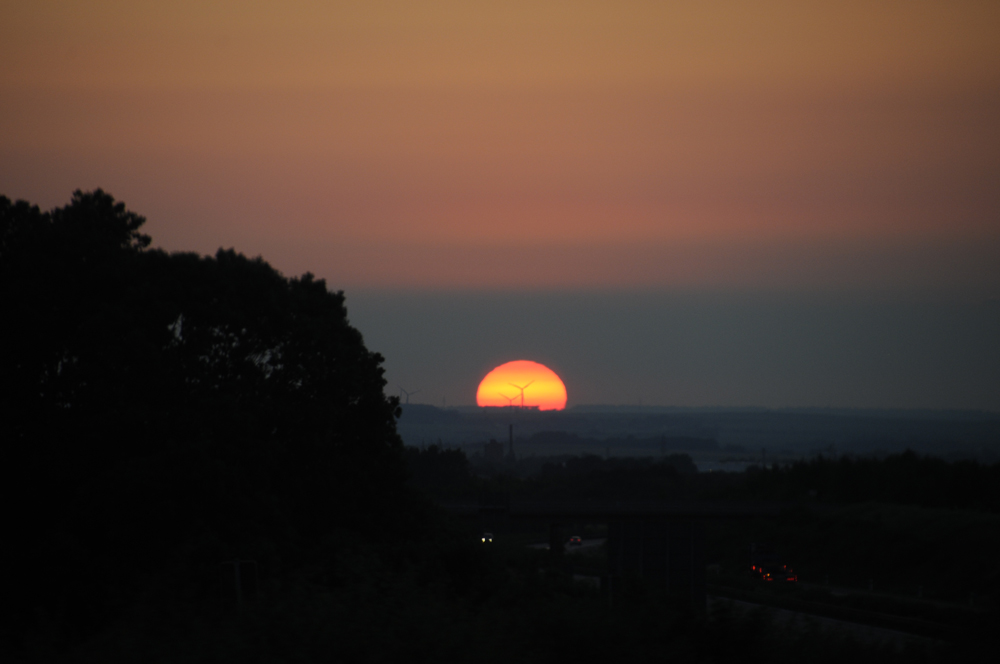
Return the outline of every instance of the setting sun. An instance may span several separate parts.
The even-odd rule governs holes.
[[[495,368],[484,377],[477,390],[477,405],[481,407],[523,406],[527,408],[535,407],[541,410],[562,410],[566,407],[567,397],[565,385],[558,375],[546,366],[532,361],[518,360],[506,363]]]

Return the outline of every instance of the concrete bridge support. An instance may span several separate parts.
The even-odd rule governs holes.
[[[704,607],[706,598],[705,583],[704,528],[702,521],[690,519],[675,519],[634,517],[615,520],[609,523],[608,555],[609,575],[613,578],[635,577],[663,581],[668,592],[682,602],[696,608]]]

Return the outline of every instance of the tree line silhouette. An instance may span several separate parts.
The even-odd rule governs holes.
[[[872,502],[939,508],[1000,512],[1000,464],[981,464],[972,460],[948,461],[907,451],[882,458],[842,456],[838,458],[820,457],[783,466],[751,467],[735,495],[785,501],[811,500],[841,504]]]

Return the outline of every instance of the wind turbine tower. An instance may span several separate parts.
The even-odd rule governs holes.
[[[522,386],[512,383],[508,383],[511,385],[519,389],[520,390],[521,406],[522,410],[524,407],[524,390],[534,382],[534,379]]]
[[[417,390],[410,392],[406,390],[401,386],[399,386],[401,399],[405,393],[405,404],[409,405],[409,398],[413,395],[418,394],[421,390]]]

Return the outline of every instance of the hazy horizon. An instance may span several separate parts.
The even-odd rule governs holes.
[[[977,409],[1000,410],[1000,346],[1000,299],[946,299],[774,293],[403,293],[345,292],[349,319],[363,333],[368,348],[386,356],[387,392],[422,390],[412,401],[441,405],[474,405],[477,383],[494,367],[513,359],[531,359],[552,368],[566,383],[569,407],[579,404],[754,407],[796,407]]]

